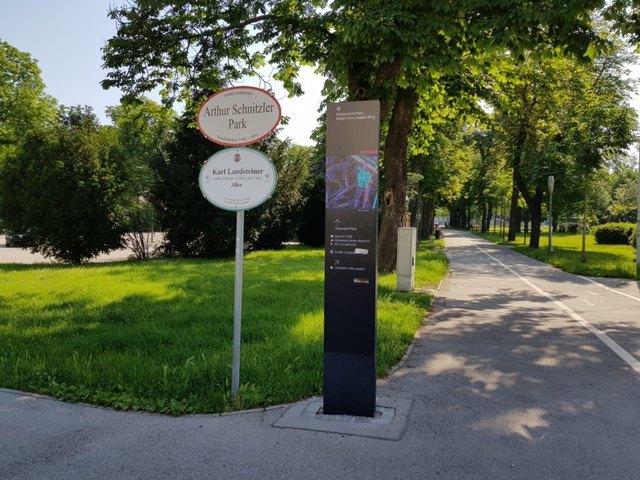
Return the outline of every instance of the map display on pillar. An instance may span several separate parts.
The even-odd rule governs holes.
[[[374,282],[372,275],[375,270],[375,230],[374,230],[376,219],[367,214],[368,210],[377,212],[378,200],[378,155],[349,155],[347,156],[328,156],[326,162],[326,208],[329,213],[327,217],[331,219],[328,242],[329,248],[326,254],[330,259],[328,268],[336,272],[348,272],[355,275],[352,280],[356,285],[368,285]]]
[[[347,156],[328,156],[326,162],[326,208],[334,208],[338,209],[351,208],[370,210],[378,207],[378,155],[349,155]]]

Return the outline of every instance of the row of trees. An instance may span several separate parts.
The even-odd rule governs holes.
[[[484,121],[460,136],[468,146],[468,164],[473,167],[469,171],[459,199],[451,205],[453,222],[463,227],[469,219],[468,210],[472,205],[479,211],[481,229],[486,230],[491,219],[507,197],[507,210],[510,214],[508,237],[513,240],[520,223],[519,212],[525,208],[532,224],[530,247],[538,247],[540,223],[547,198],[547,178],[553,174],[557,182],[554,218],[571,218],[583,214],[585,199],[599,221],[631,219],[636,211],[637,178],[626,149],[634,142],[637,125],[636,114],[628,102],[634,83],[627,79],[625,65],[631,61],[631,55],[622,44],[613,44],[590,63],[580,62],[567,56],[547,55],[537,58],[528,57],[517,62],[500,62],[500,72],[509,76],[508,84],[497,78],[487,84],[493,86],[487,100],[491,110]]]
[[[458,137],[467,149],[467,160],[459,174],[465,181],[456,200],[450,204],[452,223],[458,226],[467,226],[470,220],[469,212],[472,207],[480,219],[480,228],[486,231],[491,218],[502,212],[506,197],[506,211],[509,216],[509,239],[513,240],[522,220],[521,214],[524,209],[532,226],[530,246],[535,248],[539,246],[540,223],[546,213],[547,179],[552,174],[556,180],[554,219],[564,218],[570,223],[584,214],[585,201],[595,220],[602,222],[635,218],[636,207],[637,176],[626,150],[634,143],[637,126],[636,114],[629,104],[629,97],[635,85],[627,76],[626,66],[633,58],[624,45],[612,41],[609,48],[588,62],[550,52],[544,55],[529,56],[514,60],[506,56],[495,62],[497,74],[485,80],[490,89],[486,98],[488,112],[468,130],[458,130]]]
[[[145,99],[111,108],[107,112],[113,125],[101,125],[89,107],[63,107],[45,95],[37,64],[30,56],[5,43],[0,43],[0,113],[2,117],[0,153],[0,217],[3,227],[23,234],[22,241],[34,250],[67,262],[79,263],[128,243],[142,259],[149,253],[149,244],[143,233],[159,229],[166,233],[164,248],[165,254],[220,256],[233,252],[235,222],[233,214],[212,207],[201,195],[197,183],[199,169],[206,159],[219,148],[203,138],[193,124],[194,116],[188,112],[178,119],[172,110]],[[282,242],[291,238],[300,222],[303,206],[314,181],[309,172],[312,151],[272,137],[258,146],[274,161],[281,181],[270,201],[248,213],[245,237],[249,248],[281,248]]]
[[[396,229],[401,224],[409,188],[420,188],[417,175],[428,178],[418,160],[448,149],[456,150],[461,141],[439,134],[440,130],[469,128],[465,122],[451,127],[452,116],[463,115],[474,109],[479,97],[491,97],[503,130],[516,134],[510,155],[516,189],[530,207],[533,215],[540,216],[540,190],[537,183],[543,172],[527,169],[527,161],[545,135],[558,136],[549,130],[534,136],[538,108],[554,105],[553,90],[544,92],[530,82],[541,57],[573,58],[577,62],[592,60],[612,45],[593,20],[598,14],[610,22],[608,28],[628,33],[633,42],[638,39],[638,5],[630,0],[555,0],[540,2],[499,0],[442,2],[351,0],[234,0],[212,4],[207,0],[184,2],[134,0],[111,11],[119,29],[104,50],[105,66],[110,69],[104,87],[119,86],[132,97],[161,86],[168,102],[177,97],[197,104],[205,91],[217,89],[259,70],[268,61],[276,70],[275,76],[294,95],[301,91],[295,80],[299,65],[312,64],[326,77],[325,92],[327,100],[379,98],[382,106],[383,136],[381,148],[383,179],[379,266],[382,273],[395,269]],[[572,153],[590,174],[606,136],[604,132],[593,141],[590,131],[571,130],[576,147],[583,138],[589,142]],[[488,86],[486,81],[499,83],[504,76],[500,91]],[[580,116],[592,109],[588,102],[581,105]],[[542,153],[550,160],[556,154],[548,149]],[[503,74],[501,62],[510,65]]]

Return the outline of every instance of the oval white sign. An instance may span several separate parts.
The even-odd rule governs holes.
[[[232,211],[248,210],[262,204],[272,195],[277,183],[277,171],[273,163],[263,154],[255,149],[245,148],[228,148],[216,153],[208,159],[200,170],[199,179],[200,190],[208,201],[219,208]]]
[[[201,106],[196,117],[198,126],[203,135],[211,141],[224,146],[242,146],[258,142],[274,131],[280,122],[281,116],[281,108],[279,102],[266,91],[255,87],[234,87],[224,89],[210,96]]]

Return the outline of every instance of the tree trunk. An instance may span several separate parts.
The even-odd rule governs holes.
[[[486,232],[489,232],[491,224],[494,214],[493,208],[494,206],[492,201],[488,202],[488,206],[487,221]],[[495,232],[495,221],[494,223],[494,234]]]
[[[393,100],[397,92],[397,85],[401,72],[402,62],[399,56],[392,62],[385,62],[378,68],[374,85],[375,95],[381,102],[380,120],[381,126],[386,120]]]
[[[486,202],[482,199],[481,206],[481,232],[484,232],[483,233],[487,231],[487,206]]]
[[[497,213],[494,219],[493,232],[495,234],[496,234],[497,228]],[[497,201],[495,207],[497,211]],[[493,207],[493,204],[492,205]]]
[[[542,217],[542,203],[543,193],[542,188],[538,187],[537,186],[535,196],[530,199],[532,203],[528,205],[530,210],[531,220],[531,233],[529,247],[532,248],[539,248]]]
[[[380,273],[388,273],[393,272],[396,266],[397,246],[397,228],[401,226],[405,205],[407,182],[407,157],[408,141],[411,129],[413,117],[417,104],[418,94],[415,88],[399,88],[397,94],[389,125],[389,130],[385,142],[383,152],[384,180],[385,189],[383,194],[382,209],[382,215],[379,239],[379,252],[378,265]]]
[[[434,218],[433,211],[434,200],[430,198],[429,199],[425,199],[422,203],[423,212],[420,239],[428,239],[432,237],[433,231]]]
[[[585,187],[583,205],[583,218],[582,231],[581,254],[581,262],[584,263],[587,261],[586,256],[586,245],[587,225],[588,189],[588,183],[586,177],[583,183]]]
[[[414,198],[410,198],[409,203],[409,211],[411,215],[411,226],[417,228],[416,232],[420,232],[420,225],[422,222],[422,210],[424,191],[424,182],[418,182],[416,194]],[[412,172],[418,174],[420,173],[421,163],[416,159],[412,164]]]
[[[513,171],[512,176],[513,190],[511,200],[511,206],[509,232],[508,237],[510,241],[515,241],[517,228],[516,221],[516,214],[518,206],[518,197],[520,192],[530,208],[533,208],[529,204],[530,197],[519,171],[525,145],[528,135],[528,130],[529,116],[537,101],[534,97],[530,104],[527,100],[527,85],[522,92],[522,110],[519,123],[513,158]],[[533,226],[532,228],[532,239],[533,237]],[[537,241],[539,242],[539,236]]]
[[[449,207],[449,226],[453,228],[460,228],[459,208],[455,207]]]
[[[515,241],[516,237],[518,221],[518,209],[519,191],[514,178],[514,183],[512,192],[510,209],[509,220],[508,241]],[[515,166],[514,168],[514,174],[515,172]]]

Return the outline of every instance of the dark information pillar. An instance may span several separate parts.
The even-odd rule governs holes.
[[[377,268],[379,115],[380,105],[378,101],[331,103],[327,111],[325,244],[324,394],[323,413],[328,414],[341,414],[373,417],[375,413],[376,385]]]

